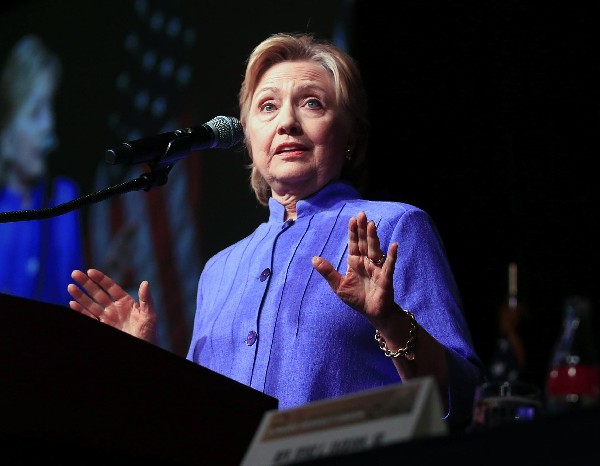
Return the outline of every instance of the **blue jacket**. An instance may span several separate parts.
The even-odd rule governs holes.
[[[348,221],[362,211],[376,223],[382,250],[387,251],[391,242],[399,242],[398,259],[394,276],[395,300],[402,308],[411,310],[421,326],[446,347],[450,369],[450,418],[464,422],[471,414],[474,387],[482,380],[484,370],[473,348],[467,324],[463,315],[459,293],[439,235],[427,213],[405,203],[362,200],[355,189],[340,181],[327,186],[313,196],[297,203],[297,220],[284,222],[284,207],[271,198],[269,219],[247,237],[213,256],[206,264],[199,281],[194,329],[188,359],[276,398],[281,409],[399,382],[400,378],[390,358],[384,355],[374,338],[374,329],[367,319],[338,298],[321,275],[312,268],[311,257],[318,255],[328,260],[344,275],[347,267]]]

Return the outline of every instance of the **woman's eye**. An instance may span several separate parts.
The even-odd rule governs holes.
[[[275,108],[274,104],[270,103],[265,103],[260,106],[261,111],[270,112],[274,111],[275,109]]]
[[[321,108],[322,106],[321,102],[319,100],[315,99],[309,99],[306,103],[307,107],[312,108]]]

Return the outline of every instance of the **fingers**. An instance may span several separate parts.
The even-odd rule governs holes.
[[[367,220],[367,215],[363,212],[359,212],[357,216],[350,219],[349,224],[349,238],[348,242],[350,255],[363,256],[371,260],[372,263],[377,263],[382,260],[384,254],[381,248],[379,239],[375,223]],[[382,263],[376,265],[382,265]]]
[[[128,293],[110,277],[97,269],[89,269],[87,274],[90,279],[94,282],[95,286],[90,283],[90,288],[95,292],[92,295],[98,302],[106,307],[113,302],[128,296]]]
[[[391,269],[393,272],[397,258],[398,247],[399,247],[398,243],[394,242],[389,247],[387,256],[383,264],[382,268],[385,273]]]
[[[78,284],[68,284],[67,290],[74,300],[69,303],[71,309],[99,319],[105,308],[114,302],[112,298],[103,287],[102,283],[106,286],[111,284],[106,282],[106,276],[101,272],[91,268],[87,273],[75,269],[71,274],[72,279]]]
[[[74,284],[69,284],[67,288],[68,292],[73,296],[74,300],[69,302],[69,307],[74,310],[90,317],[100,320],[103,310],[103,308],[95,302],[78,287]]]
[[[68,302],[71,309],[81,313],[92,317],[96,317],[96,315],[90,312],[87,308],[82,305],[76,300],[72,300]],[[70,284],[68,288],[77,286]],[[69,288],[69,292],[72,294],[70,290]]]
[[[145,280],[140,283],[138,293],[140,308],[141,312],[154,312],[154,305],[148,281]]]
[[[116,301],[127,296],[127,293],[115,282],[111,278],[100,271],[95,269],[90,269],[85,273],[79,270],[72,271],[71,276],[85,293],[90,297],[86,300],[82,293],[77,293],[77,290],[72,290],[77,294],[75,295],[69,291],[83,306],[89,306],[89,300],[93,301],[103,308],[107,307]]]
[[[364,212],[359,212],[357,216],[357,227],[358,245],[360,253],[359,255],[368,256],[368,245],[369,245],[367,236],[368,234],[367,229],[368,223],[366,215]]]
[[[367,248],[367,256],[373,261],[378,261],[382,260],[384,254],[382,250],[381,250],[379,238],[377,234],[375,222],[371,221],[366,224]]]
[[[315,269],[323,276],[333,290],[338,290],[342,276],[339,272],[337,272],[331,263],[321,257],[316,256],[312,258],[312,264]]]
[[[142,281],[140,284],[138,292],[139,300],[140,300],[140,304],[143,303],[148,304],[152,299],[150,292],[148,281]]]

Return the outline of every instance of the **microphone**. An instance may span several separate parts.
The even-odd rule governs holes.
[[[173,162],[185,156],[191,151],[203,149],[228,149],[234,147],[242,141],[244,136],[241,123],[237,118],[226,116],[218,116],[201,125],[181,129],[127,142],[106,151],[105,156],[106,162],[113,165],[122,164],[132,164],[158,162],[163,164]]]

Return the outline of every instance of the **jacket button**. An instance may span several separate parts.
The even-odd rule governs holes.
[[[267,268],[263,270],[260,276],[260,281],[262,282],[264,281],[270,276],[271,272],[269,268]]]
[[[247,336],[246,339],[246,344],[249,346],[251,346],[256,342],[257,338],[257,333],[254,331],[250,331]]]
[[[294,224],[294,220],[293,219],[289,219],[283,223],[281,228],[284,229],[285,229]]]

